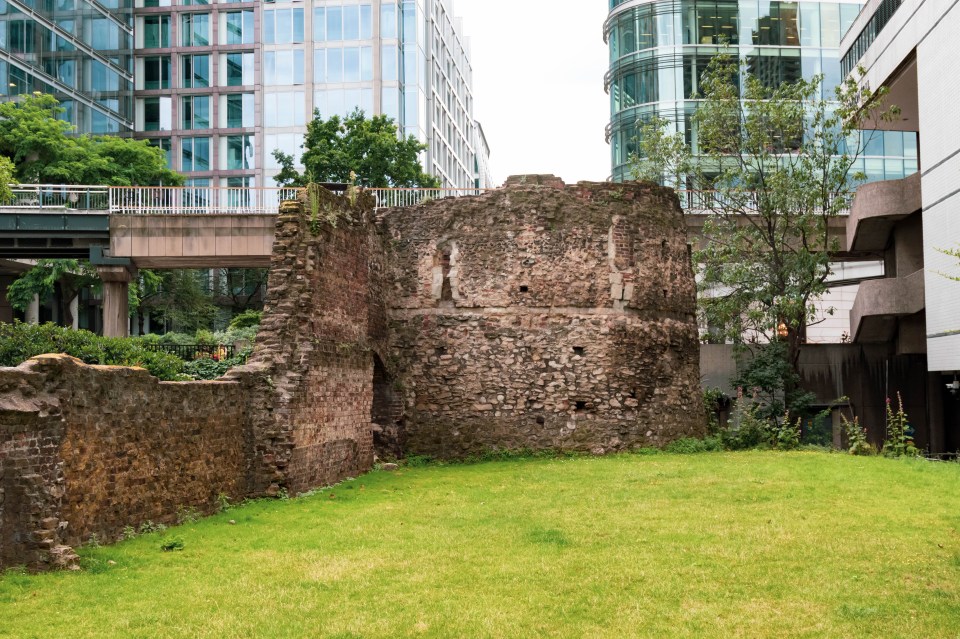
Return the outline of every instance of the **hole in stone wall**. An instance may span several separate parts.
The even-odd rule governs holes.
[[[542,425],[546,422],[545,421],[544,417],[540,416],[539,415],[536,419],[536,423]]]
[[[575,402],[575,406],[576,410],[580,411],[581,410],[585,410],[587,402],[585,401],[579,400]]]
[[[661,247],[662,249],[666,249],[667,245],[667,241],[665,238],[661,243]]]
[[[668,297],[668,289],[662,289],[664,299]]]
[[[585,348],[581,346],[575,346],[574,345],[573,350],[574,355],[580,356],[584,356],[585,352]]]
[[[520,293],[526,293],[529,291],[529,287],[526,285],[520,285],[519,288]]]
[[[448,253],[443,253],[441,259],[442,276],[441,301],[452,301],[453,299],[452,288],[449,275],[450,275],[451,265],[451,255]]]
[[[446,348],[441,346],[442,347],[437,347],[435,350],[435,354],[438,356],[444,355],[446,352]]]

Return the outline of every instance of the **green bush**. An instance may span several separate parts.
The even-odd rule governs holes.
[[[0,366],[16,366],[34,356],[49,353],[62,353],[75,357],[88,364],[128,366],[141,366],[159,379],[168,381],[180,379],[183,362],[175,356],[165,353],[147,350],[136,338],[115,338],[103,337],[84,330],[75,330],[50,324],[34,325],[16,321],[12,324],[0,323]]]
[[[233,317],[229,325],[229,330],[234,331],[232,330],[244,329],[252,327],[256,327],[260,324],[262,315],[261,311],[249,309]]]
[[[249,356],[251,349],[246,349],[233,357],[221,360],[216,360],[212,358],[202,358],[187,362],[183,366],[183,373],[197,380],[209,380],[216,379],[223,376],[230,368],[244,364]]]

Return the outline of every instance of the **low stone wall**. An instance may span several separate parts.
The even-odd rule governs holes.
[[[438,201],[383,214],[383,230],[392,241],[394,293],[391,297],[392,373],[404,406],[400,438],[405,452],[456,458],[490,449],[545,448],[601,452],[645,445],[661,445],[679,437],[703,434],[705,426],[700,399],[695,289],[682,212],[672,191],[647,184],[581,183],[570,187],[552,176],[530,176],[510,180],[505,188],[481,197]]]
[[[4,566],[30,558],[31,568],[43,568],[62,560],[70,552],[56,546],[74,546],[91,540],[114,541],[127,525],[136,528],[145,522],[174,524],[179,509],[188,508],[204,513],[212,512],[221,494],[235,500],[247,495],[248,445],[244,430],[245,408],[241,384],[220,382],[161,383],[144,369],[89,366],[65,355],[49,355],[32,359],[15,369],[0,369],[0,406],[5,436],[0,452],[3,499],[0,503],[0,561]]]
[[[117,540],[127,525],[136,528],[146,522],[172,524],[183,509],[212,513],[221,495],[231,499],[300,492],[367,471],[373,463],[371,411],[375,343],[384,342],[385,314],[378,286],[370,287],[370,265],[381,263],[383,250],[370,222],[371,198],[341,198],[322,191],[314,195],[320,218],[305,199],[282,205],[270,274],[270,290],[254,353],[247,365],[231,370],[223,380],[208,382],[160,382],[142,369],[85,365],[64,355],[46,355],[0,371],[0,567],[26,565],[35,570],[69,565],[76,559],[71,547],[96,537],[100,542]],[[381,318],[371,330],[368,317]]]

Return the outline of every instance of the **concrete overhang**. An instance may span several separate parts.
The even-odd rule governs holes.
[[[883,251],[888,245],[890,234],[895,224],[909,216],[921,211],[922,207],[920,174],[916,173],[903,179],[873,182],[859,187],[852,204],[850,214],[846,221],[847,251],[852,252],[874,252]]]
[[[889,341],[896,335],[898,319],[917,314],[925,309],[924,271],[921,269],[905,277],[899,278],[889,278],[865,281],[861,283],[855,300],[850,312],[850,332],[855,342],[867,343]]]

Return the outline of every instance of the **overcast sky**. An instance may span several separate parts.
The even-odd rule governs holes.
[[[510,175],[525,173],[552,173],[571,183],[582,180],[604,181],[610,173],[609,147],[604,140],[604,128],[609,120],[608,96],[602,89],[608,54],[602,38],[602,26],[607,14],[608,1],[601,0],[453,0],[454,14],[462,18],[464,30],[470,41],[474,74],[473,88],[475,117],[481,122],[491,149],[491,167],[495,183],[500,184]]]

